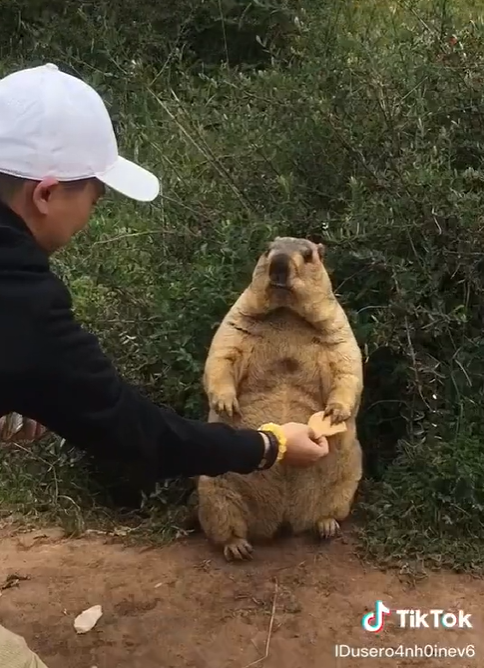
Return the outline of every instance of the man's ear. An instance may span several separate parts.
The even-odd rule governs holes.
[[[41,214],[47,214],[49,202],[53,191],[60,183],[54,178],[48,177],[35,185],[32,191],[32,199],[34,204]]]

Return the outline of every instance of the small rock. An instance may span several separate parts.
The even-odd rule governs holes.
[[[89,632],[96,624],[102,615],[102,607],[99,605],[95,605],[79,614],[74,621],[74,628],[78,634],[83,634]]]

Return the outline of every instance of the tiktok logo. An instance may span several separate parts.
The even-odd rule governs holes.
[[[361,622],[364,629],[369,632],[378,633],[383,629],[384,623],[384,619],[385,615],[389,615],[391,612],[391,610],[385,606],[381,600],[377,600],[375,606],[375,612],[370,612],[364,615]]]

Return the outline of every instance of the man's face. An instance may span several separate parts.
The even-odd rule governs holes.
[[[48,253],[52,253],[68,244],[71,238],[86,227],[95,204],[104,193],[104,186],[96,179],[90,179],[75,183],[60,183],[54,179],[46,179],[41,182],[33,185],[29,194],[29,225],[38,242]]]

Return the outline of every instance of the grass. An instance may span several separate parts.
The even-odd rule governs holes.
[[[482,572],[484,468],[478,441],[484,425],[482,413],[484,358],[482,252],[484,126],[482,114],[484,42],[483,10],[478,2],[458,3],[445,0],[302,2],[184,2],[160,7],[154,2],[52,2],[40,13],[35,2],[5,4],[0,37],[0,72],[51,60],[85,78],[103,94],[114,118],[122,152],[161,175],[164,196],[153,206],[136,205],[112,195],[99,206],[89,230],[56,258],[55,267],[71,287],[78,317],[97,334],[123,374],[156,401],[166,403],[188,417],[204,416],[205,404],[200,384],[202,365],[213,330],[246,281],[264,241],[278,234],[307,236],[326,243],[333,279],[366,357],[366,386],[360,429],[367,458],[367,478],[359,507],[361,552],[382,564],[420,563]],[[32,447],[5,450],[0,465],[0,502],[3,513],[43,522],[62,521],[70,532],[121,525],[137,527],[129,536],[164,538],[180,528],[176,499],[185,498],[185,484],[163,484],[141,514],[119,515],[107,497],[104,476],[93,476],[83,460],[55,438]]]

